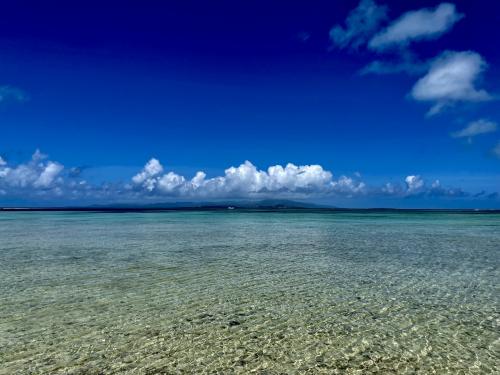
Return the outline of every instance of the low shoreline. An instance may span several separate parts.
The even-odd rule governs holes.
[[[465,214],[500,214],[500,209],[428,209],[390,208],[322,208],[298,207],[248,207],[228,206],[225,205],[221,206],[178,207],[0,207],[0,212],[97,212],[95,213],[104,212],[120,213],[135,212],[152,212],[195,211],[254,212],[303,212],[312,213],[316,212],[321,213],[434,213]]]

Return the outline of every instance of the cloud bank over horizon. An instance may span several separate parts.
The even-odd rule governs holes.
[[[249,161],[245,162],[237,167],[231,167],[226,169],[223,176],[206,178],[206,172],[198,171],[193,178],[189,179],[173,172],[163,173],[164,168],[157,159],[153,158],[145,166],[142,171],[132,178],[133,188],[137,191],[143,191],[149,194],[153,194],[194,198],[247,198],[263,196],[313,197],[334,194],[354,195],[365,193],[365,184],[350,177],[344,176],[334,179],[333,174],[319,165],[309,165],[299,166],[289,163],[285,166],[277,165],[271,166],[266,170],[260,170]]]
[[[399,199],[417,197],[467,198],[473,195],[457,187],[443,187],[439,180],[427,181],[419,175],[407,175],[403,181],[388,182],[381,186],[371,185],[361,180],[361,174],[355,173],[351,176],[341,175],[337,177],[330,171],[326,170],[320,165],[297,165],[290,163],[284,165],[273,165],[264,170],[259,169],[249,161],[227,168],[223,175],[208,178],[205,172],[199,171],[191,178],[166,170],[157,158],[150,159],[141,170],[124,182],[103,182],[99,184],[92,184],[71,171],[75,168],[65,168],[62,163],[49,160],[48,156],[36,150],[31,159],[23,163],[12,165],[0,156],[0,201],[15,198],[41,202],[49,200],[65,203],[76,201],[100,203],[127,202],[145,203],[164,199],[181,201],[185,200],[260,199],[300,199],[305,200],[316,199],[335,198],[390,197]]]

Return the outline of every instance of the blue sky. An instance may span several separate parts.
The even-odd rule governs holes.
[[[0,30],[0,205],[41,205],[194,200],[284,198],[316,201],[347,207],[500,207],[500,103],[500,50],[495,42],[499,33],[500,5],[493,1],[326,1],[231,1],[55,2],[11,2],[4,4]]]

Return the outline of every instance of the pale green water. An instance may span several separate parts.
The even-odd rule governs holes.
[[[0,374],[153,374],[160,373],[355,374],[385,373],[416,374],[478,374],[499,373],[500,331],[500,215],[444,214],[356,214],[200,212],[98,214],[86,213],[0,213]]]

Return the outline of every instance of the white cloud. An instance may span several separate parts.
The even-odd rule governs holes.
[[[367,186],[356,178],[342,176],[335,180],[331,172],[324,169],[319,165],[311,165],[297,166],[290,163],[285,166],[275,165],[265,170],[259,170],[251,162],[247,161],[239,166],[227,168],[222,176],[208,178],[204,172],[199,171],[190,179],[170,171],[166,173],[160,162],[154,158],[149,161],[139,173],[132,177],[131,184],[107,183],[92,185],[71,173],[72,168],[68,168],[68,173],[63,174],[64,166],[60,163],[48,160],[47,156],[37,150],[28,162],[15,165],[11,165],[0,157],[0,189],[3,195],[28,198],[61,197],[68,199],[122,199],[126,200],[150,197],[166,197],[182,199],[276,197],[306,197],[333,195],[337,194],[351,196],[365,193]]]
[[[337,193],[341,193],[350,196],[357,194],[361,194],[366,192],[366,184],[363,182],[356,181],[352,178],[345,176],[341,176],[337,181],[333,181],[332,184],[333,188]]]
[[[61,164],[52,162],[48,162],[46,166],[44,166],[42,171],[36,180],[33,184],[36,187],[40,187],[45,188],[51,186],[55,179],[64,168]]]
[[[178,189],[182,189],[185,188],[186,180],[183,176],[176,174],[172,172],[169,172],[158,179],[158,186],[159,190],[165,193],[170,193],[174,192]]]
[[[49,161],[42,161],[47,157],[37,150],[33,155],[31,160],[29,162],[15,166],[9,166],[2,158],[0,162],[0,186],[2,190],[13,189],[47,189],[54,188],[60,174],[64,167],[60,163]]]
[[[365,44],[368,40],[378,29],[380,25],[387,17],[387,7],[378,5],[372,0],[361,0],[357,8],[351,11],[346,20],[346,27],[344,28],[339,25],[334,26],[330,31],[330,38],[333,44],[340,48],[350,47],[356,49]]]
[[[438,180],[428,184],[420,175],[409,175],[404,180],[404,185],[388,183],[380,187],[367,185],[361,180],[361,174],[355,172],[352,177],[342,175],[335,179],[331,172],[318,165],[305,165],[299,166],[292,164],[271,166],[265,170],[260,170],[248,160],[237,167],[226,168],[223,175],[209,178],[201,171],[197,172],[194,177],[188,178],[171,171],[165,172],[163,167],[157,159],[151,159],[140,172],[131,178],[131,183],[113,183],[105,182],[99,185],[89,183],[77,176],[71,175],[71,168],[65,169],[63,165],[57,162],[48,160],[47,156],[37,150],[28,162],[15,165],[10,164],[0,157],[0,193],[2,199],[14,197],[33,200],[54,199],[61,201],[121,203],[131,202],[160,201],[164,199],[193,200],[210,199],[283,198],[301,199],[334,197],[381,196],[381,195],[402,198],[418,196],[461,197],[468,195],[460,189],[443,187]],[[500,157],[500,142],[493,152]]]
[[[487,65],[480,55],[472,51],[458,52],[453,52],[447,51],[438,56],[432,63],[429,70],[426,75],[416,82],[410,94],[412,98],[418,101],[425,101],[433,103],[428,115],[433,115],[439,112],[445,107],[453,104],[457,102],[477,102],[489,100],[492,98],[485,90],[476,88],[476,84],[485,69]]]
[[[369,42],[369,48],[376,50],[381,50],[396,46],[406,46],[412,41],[436,38],[451,29],[453,25],[464,16],[456,12],[455,4],[443,3],[432,9],[426,8],[414,11],[409,11],[393,22],[385,29],[375,35]]]
[[[334,194],[344,194],[348,195],[364,193],[365,184],[345,176],[341,176],[338,180],[334,180],[331,172],[325,170],[319,165],[313,165],[297,166],[291,163],[284,166],[279,165],[271,166],[265,171],[257,169],[251,162],[247,161],[239,166],[226,169],[224,175],[207,179],[205,173],[200,171],[191,180],[172,172],[161,175],[163,168],[156,159],[151,159],[156,161],[155,173],[150,173],[151,160],[141,172],[133,178],[134,186],[154,194],[182,197],[203,198],[251,197],[280,195],[289,196],[302,196]]]
[[[478,135],[494,132],[497,130],[497,124],[492,121],[484,119],[480,119],[475,121],[471,122],[464,128],[456,132],[452,133],[452,137],[458,138],[469,137],[469,138]]]
[[[148,191],[152,191],[154,189],[157,182],[156,176],[163,172],[163,167],[157,159],[153,158],[145,165],[142,171],[133,177],[132,179],[135,184],[142,184]]]
[[[381,189],[382,193],[389,195],[393,195],[398,192],[399,194],[400,190],[400,189],[398,185],[395,185],[389,182],[390,183],[386,183]]]
[[[36,150],[32,156],[32,160],[35,161],[40,161],[46,159],[48,157],[47,155],[42,153],[39,149],[36,149]]]
[[[422,176],[416,175],[410,175],[405,178],[405,182],[407,186],[407,191],[410,192],[416,192],[421,190],[424,186],[424,182],[421,177]]]
[[[408,175],[404,180],[404,185],[399,184],[387,183],[378,191],[384,195],[403,198],[418,197],[440,197],[457,198],[469,196],[471,195],[459,188],[442,186],[440,180],[434,180],[433,182],[429,183],[423,179],[420,175]]]
[[[441,183],[439,180],[435,180],[430,187],[426,189],[426,195],[436,197],[463,197],[471,195],[458,188],[447,188],[441,185]]]

